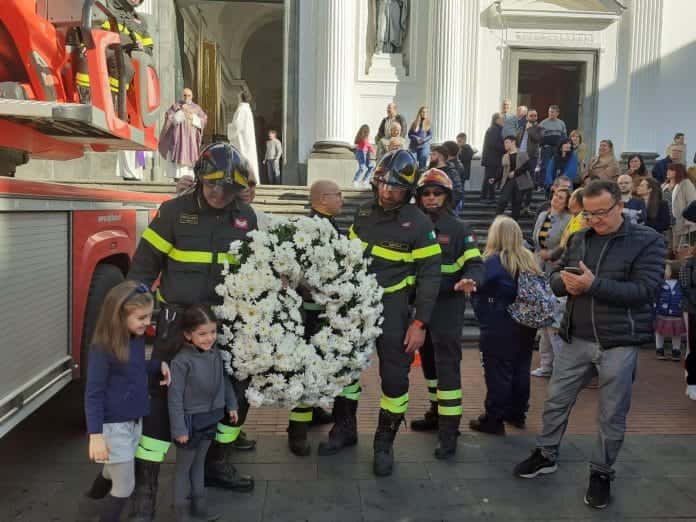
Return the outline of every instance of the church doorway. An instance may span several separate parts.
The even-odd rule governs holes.
[[[596,125],[596,109],[595,54],[590,52],[561,51],[521,49],[512,49],[510,56],[507,92],[515,105],[524,105],[537,109],[540,120],[546,118],[549,105],[558,105],[561,113],[560,118],[565,121],[568,130],[581,129],[588,149],[593,151]]]

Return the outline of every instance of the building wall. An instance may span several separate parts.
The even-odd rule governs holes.
[[[464,98],[459,130],[467,132],[472,143],[479,148],[492,113],[499,109],[501,100],[515,90],[509,74],[511,50],[516,48],[590,52],[595,55],[595,124],[588,134],[594,134],[593,150],[600,139],[612,138],[618,155],[625,151],[662,152],[676,131],[683,131],[693,139],[696,151],[696,105],[692,102],[696,76],[693,66],[696,61],[696,33],[693,28],[696,5],[692,0],[627,0],[622,3],[594,0],[584,2],[504,0],[500,3],[489,0],[471,0],[478,3],[465,14],[466,33],[475,39],[463,42],[469,51],[463,56]],[[410,75],[392,74],[385,70],[367,73],[365,69],[366,49],[365,41],[367,0],[359,0],[356,18],[355,79],[344,91],[353,98],[353,111],[349,115],[352,131],[341,138],[350,143],[360,123],[368,123],[374,135],[387,103],[394,100],[410,124],[420,105],[429,104],[432,99],[433,79],[431,48],[436,31],[442,30],[443,13],[453,5],[445,0],[413,0],[408,52],[411,63]],[[318,42],[312,29],[324,22],[315,18],[314,0],[301,3],[301,110],[300,161],[308,156],[314,142],[321,138],[312,127],[316,112],[323,106],[313,87]],[[466,83],[466,72],[475,71],[475,81]],[[523,16],[526,9],[537,10],[539,15]],[[559,16],[568,7],[581,10]],[[539,108],[540,116],[545,117],[546,107]]]

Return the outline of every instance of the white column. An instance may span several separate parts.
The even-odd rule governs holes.
[[[429,91],[428,101],[431,117],[434,142],[440,143],[447,140],[453,140],[458,132],[462,130],[462,119],[465,90],[462,80],[464,75],[465,59],[465,12],[470,10],[466,5],[476,3],[457,0],[430,0],[429,31],[429,64],[428,73]]]
[[[353,81],[355,70],[355,34],[356,2],[352,0],[320,0],[315,2],[316,10],[317,65],[316,116],[316,141],[332,141],[351,142],[356,129],[353,129]]]
[[[629,6],[626,15],[630,17],[629,65],[625,111],[624,144],[623,151],[638,152],[656,151],[662,153],[665,144],[657,144],[655,119],[659,117],[657,109],[659,103],[657,90],[660,64],[662,19],[663,0],[633,0]]]
[[[469,143],[473,143],[479,134],[476,126],[479,94],[478,87],[480,85],[478,71],[478,58],[480,15],[479,3],[474,1],[462,2],[463,16],[463,24],[460,30],[463,34],[463,55],[461,71],[462,75],[462,106],[461,127],[456,133],[463,132],[467,134]]]

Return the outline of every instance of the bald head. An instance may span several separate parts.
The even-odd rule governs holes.
[[[618,177],[617,181],[620,191],[623,196],[627,196],[631,194],[633,190],[633,180],[631,176],[626,174],[623,174]]]
[[[339,187],[334,181],[328,180],[318,180],[311,185],[310,190],[310,204],[312,208],[320,213],[333,216],[339,213],[343,205],[342,195]]]

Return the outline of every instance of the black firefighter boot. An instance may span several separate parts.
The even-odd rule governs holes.
[[[396,414],[380,408],[378,426],[375,435],[373,447],[374,451],[373,472],[379,477],[388,476],[392,474],[394,460],[393,445],[396,434],[403,419],[403,414]]]
[[[213,441],[206,455],[205,470],[205,486],[232,490],[239,492],[248,492],[254,490],[254,481],[251,476],[240,474],[232,463],[230,452],[235,450],[228,444],[222,444],[216,441]]]
[[[329,432],[328,441],[320,443],[318,449],[318,455],[323,456],[328,456],[337,454],[342,449],[357,444],[357,423],[356,414],[358,402],[344,397],[336,397],[333,409],[333,416],[335,420],[335,424]]]
[[[451,416],[440,416],[439,421],[439,428],[438,435],[439,443],[434,452],[434,456],[438,459],[449,459],[455,455],[457,446],[457,439],[460,434],[459,431],[459,427],[461,416],[459,415],[455,415]]]
[[[155,511],[158,488],[158,477],[160,469],[160,464],[135,458],[135,488],[131,497],[132,501],[129,520],[133,522],[152,522],[155,517]]]
[[[438,411],[438,403],[431,401],[429,410],[426,411],[423,419],[418,419],[411,422],[411,429],[415,431],[434,431],[438,430],[438,422],[439,418]]]
[[[309,456],[311,453],[311,448],[307,440],[308,430],[308,422],[301,422],[290,420],[287,430],[288,436],[288,446],[291,452],[296,455],[302,457]]]

